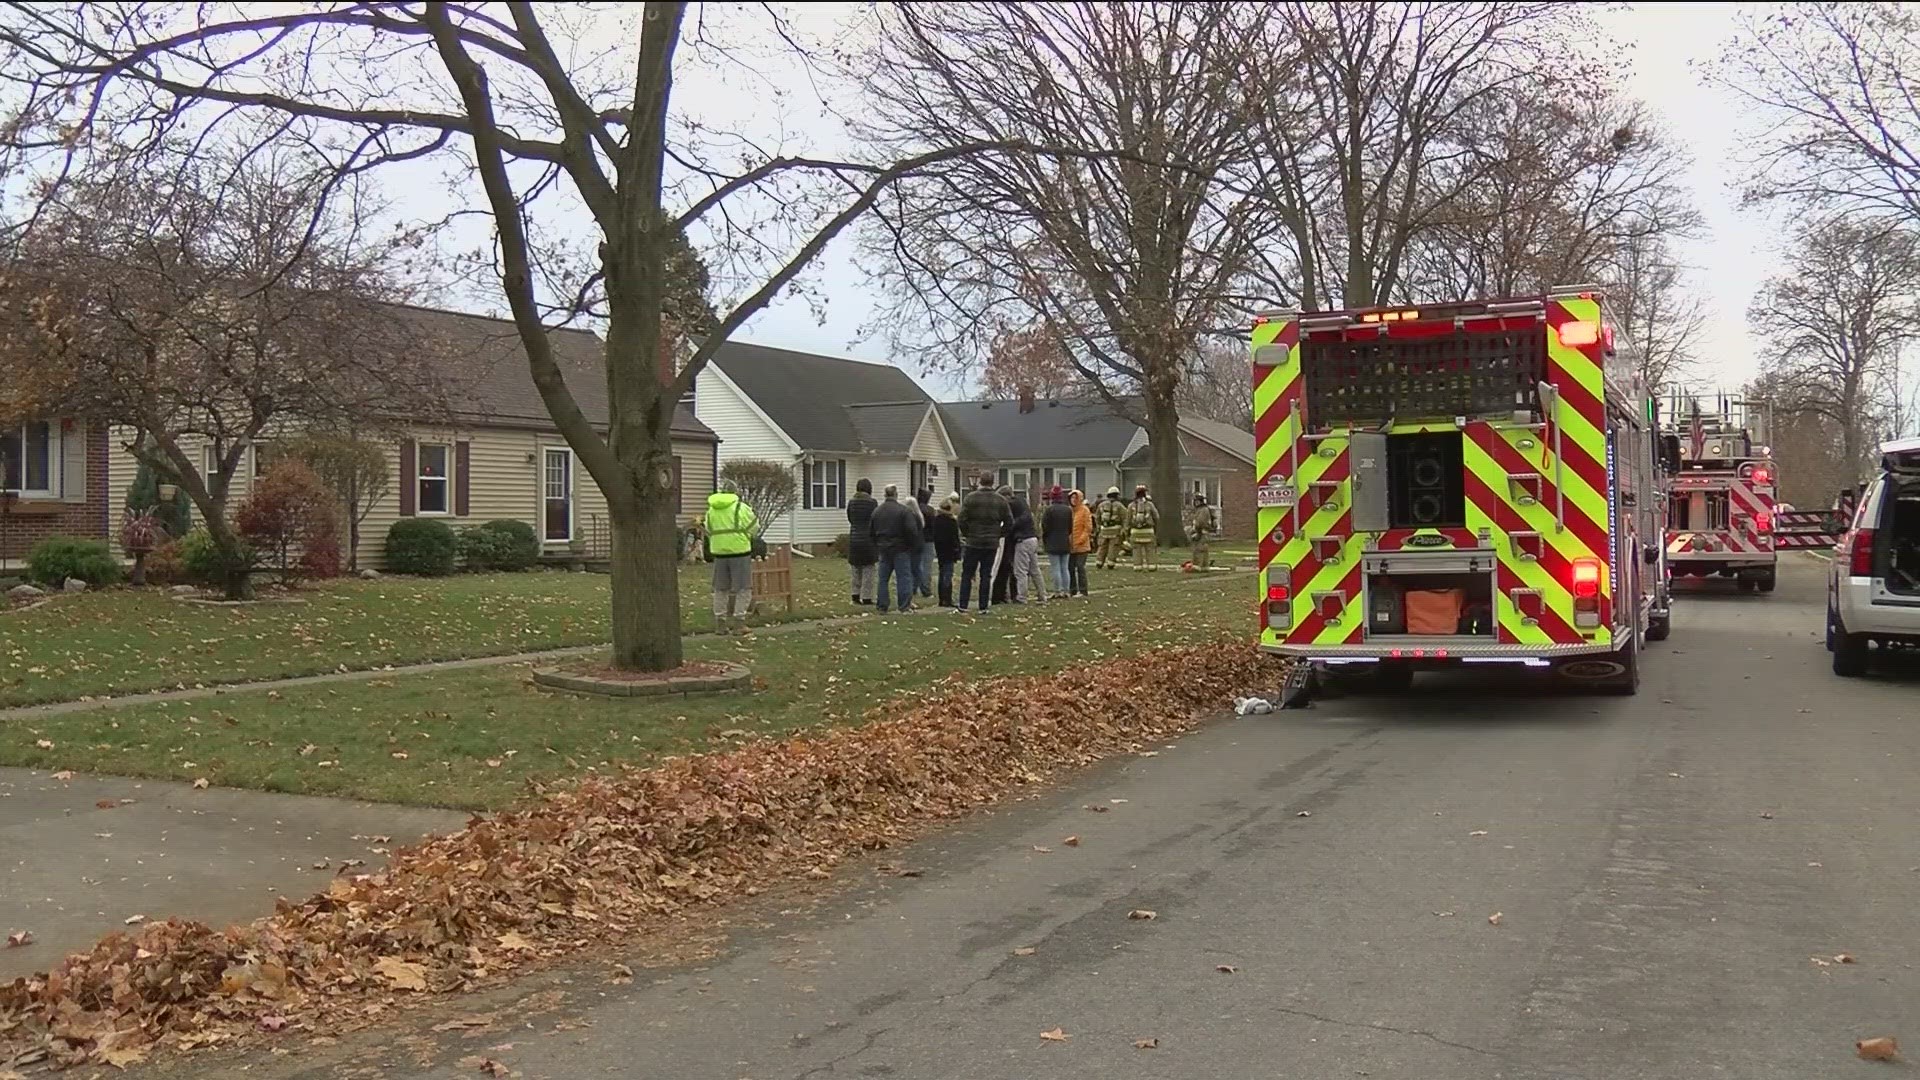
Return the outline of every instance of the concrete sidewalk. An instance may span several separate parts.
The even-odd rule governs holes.
[[[183,783],[85,775],[62,781],[45,771],[0,767],[0,936],[23,929],[34,936],[28,947],[0,948],[0,981],[50,968],[69,952],[85,950],[108,932],[127,929],[130,916],[186,917],[221,927],[270,913],[277,895],[301,898],[324,889],[334,873],[351,859],[372,867],[383,861],[378,850],[464,825],[465,812],[395,807],[324,798],[220,789],[197,790]]]

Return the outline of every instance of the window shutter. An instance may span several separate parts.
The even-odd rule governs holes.
[[[842,459],[837,462],[837,496],[839,508],[844,508],[848,502],[847,489],[846,462]]]
[[[816,466],[811,462],[803,462],[799,467],[801,475],[802,496],[803,500],[802,509],[813,509],[814,505],[812,489],[812,482]]]
[[[51,427],[53,435],[59,439],[61,453],[59,491],[61,500],[68,503],[84,503],[87,498],[87,465],[88,427],[84,421],[53,421]]]
[[[459,441],[455,443],[454,480],[454,502],[453,511],[456,516],[465,517],[470,514],[470,449],[471,445],[469,441]]]
[[[403,517],[411,517],[416,515],[418,487],[416,448],[415,442],[411,439],[401,441],[399,445],[399,474],[398,478],[399,506],[399,515]]]
[[[1087,482],[1086,477],[1086,469],[1082,466],[1076,466],[1074,472],[1075,478],[1074,487],[1085,495]]]

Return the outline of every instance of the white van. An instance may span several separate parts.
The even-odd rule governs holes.
[[[1826,638],[1835,674],[1852,678],[1867,673],[1874,647],[1920,647],[1920,436],[1882,443],[1880,470],[1859,500],[1849,526],[1835,549],[1829,579]]]

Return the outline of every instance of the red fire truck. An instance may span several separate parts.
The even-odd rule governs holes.
[[[1741,591],[1773,592],[1776,583],[1777,561],[1775,534],[1778,472],[1766,439],[1765,409],[1735,396],[1680,393],[1669,396],[1665,439],[1671,451],[1676,448],[1680,466],[1672,479],[1666,535],[1666,559],[1675,579],[1721,577],[1736,580]]]

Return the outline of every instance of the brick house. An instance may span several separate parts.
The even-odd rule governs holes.
[[[20,569],[27,551],[37,542],[55,536],[101,537],[111,529],[112,513],[108,492],[109,439],[106,427],[69,417],[28,421],[0,430],[0,570]]]

